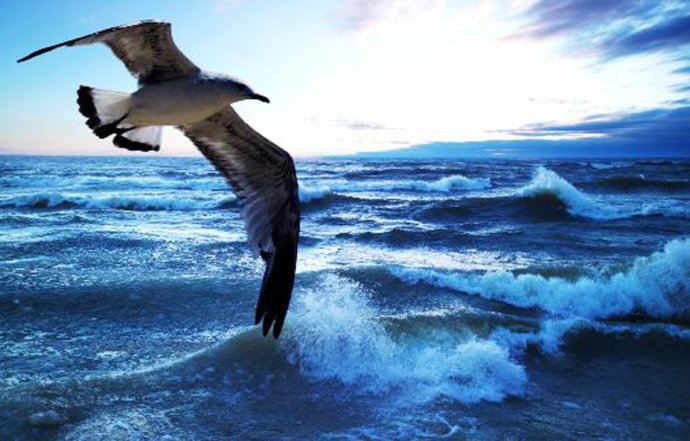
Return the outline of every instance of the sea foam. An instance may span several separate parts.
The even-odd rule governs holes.
[[[232,205],[237,200],[227,186],[227,193],[213,193],[203,192],[189,193],[190,197],[177,196],[170,193],[162,194],[144,194],[128,193],[124,195],[113,194],[113,192],[93,193],[49,191],[40,191],[35,193],[12,196],[0,199],[0,207],[11,208],[31,208],[35,209],[48,208],[67,208],[74,207],[90,209],[158,210],[187,211],[221,209]],[[308,187],[302,186],[299,190],[300,199],[303,203],[307,203],[324,198],[332,193],[328,187]]]
[[[543,167],[539,167],[531,182],[517,191],[515,196],[523,198],[534,198],[542,196],[553,196],[557,198],[567,206],[568,212],[574,215],[588,218],[599,219],[610,219],[620,217],[625,217],[625,214],[618,213],[608,207],[600,205],[589,196],[577,189],[568,181],[549,169]]]
[[[626,315],[639,310],[652,317],[662,318],[686,312],[690,306],[690,239],[669,241],[662,252],[656,252],[649,256],[637,258],[628,270],[609,275],[602,275],[598,277],[582,277],[573,281],[557,277],[546,277],[536,274],[525,274],[515,275],[510,272],[500,271],[481,274],[458,274],[415,268],[392,268],[393,274],[410,283],[425,282],[437,286],[479,295],[487,299],[500,301],[522,308],[538,308],[560,317],[603,318]]]
[[[394,335],[382,323],[366,292],[354,281],[330,274],[323,278],[319,288],[305,291],[295,301],[292,323],[282,344],[286,346],[291,362],[298,366],[302,374],[316,380],[335,379],[345,384],[357,385],[359,390],[377,390],[401,387],[410,392],[408,399],[427,401],[441,396],[467,403],[474,403],[482,400],[499,401],[507,395],[520,395],[526,382],[526,375],[523,367],[511,359],[507,351],[492,341],[471,339],[436,344],[427,339]]]
[[[542,323],[540,331],[536,333],[515,334],[505,330],[498,332],[499,340],[511,342],[509,346],[523,346],[534,342],[548,351],[557,350],[565,334],[581,327],[594,327],[602,319],[626,316],[635,312],[640,312],[654,318],[660,319],[687,314],[690,309],[690,239],[670,241],[663,250],[646,257],[637,258],[627,270],[608,275],[585,277],[572,281],[557,277],[546,277],[535,274],[515,274],[503,271],[480,274],[456,273],[416,268],[392,268],[391,272],[400,279],[409,283],[423,282],[436,286],[455,290],[523,308],[537,308],[549,313],[550,318]]]
[[[91,209],[157,210],[206,210],[225,207],[236,199],[231,194],[224,198],[212,199],[201,199],[172,196],[152,195],[135,195],[119,196],[110,194],[85,196],[78,194],[67,194],[59,192],[41,192],[27,195],[14,196],[0,200],[0,207],[31,208],[60,208],[77,207]]]
[[[461,190],[479,190],[491,188],[492,184],[489,178],[469,178],[462,175],[452,175],[432,181],[414,179],[394,180],[361,180],[337,181],[327,184],[330,189],[339,192],[365,191],[378,192],[400,190],[404,190],[418,192],[439,192],[444,193]]]

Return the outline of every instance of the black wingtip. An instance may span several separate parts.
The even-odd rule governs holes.
[[[297,238],[285,238],[281,241],[274,237],[274,251],[263,256],[266,262],[266,267],[255,315],[255,324],[259,324],[263,319],[262,334],[266,337],[273,326],[273,338],[278,339],[282,331],[294,284],[297,253]]]
[[[17,60],[18,64],[28,60],[58,48],[59,47],[67,45],[70,45],[79,39],[74,39],[76,40],[71,40],[66,42],[53,45],[37,50]]]
[[[32,53],[21,58],[17,60],[17,63],[22,63],[39,55],[45,52],[38,51],[32,52]]]
[[[131,151],[140,151],[145,152],[154,151],[156,152],[160,150],[160,146],[156,145],[153,145],[135,141],[127,138],[121,134],[117,134],[113,139],[113,144],[119,147],[124,148]]]

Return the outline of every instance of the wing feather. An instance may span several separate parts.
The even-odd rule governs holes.
[[[232,108],[228,107],[205,120],[180,128],[210,161],[225,177],[238,199],[248,236],[248,242],[255,255],[260,255],[267,263],[256,313],[256,324],[263,320],[263,332],[265,336],[273,323],[273,335],[277,338],[281,331],[288,308],[294,281],[300,225],[300,211],[298,195],[298,185],[293,160],[288,153],[255,131],[241,119]]]
[[[40,49],[18,60],[22,62],[61,47],[103,43],[124,63],[130,73],[138,79],[140,83],[152,83],[195,74],[200,70],[177,47],[172,38],[170,23],[162,21],[153,21],[148,20],[114,27]]]

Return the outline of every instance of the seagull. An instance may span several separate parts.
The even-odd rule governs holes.
[[[250,99],[268,103],[269,99],[255,92],[243,82],[231,76],[204,71],[191,62],[173,42],[170,22],[147,20],[107,29],[40,49],[18,60],[23,62],[61,47],[103,43],[123,62],[130,73],[137,78],[139,87],[135,93],[103,90],[81,85],[77,92],[79,109],[93,133],[101,139],[114,135],[112,142],[118,147],[136,151],[159,151],[163,126],[177,126],[226,179],[237,198],[247,232],[248,242],[255,257],[261,256],[266,265],[255,314],[255,325],[263,321],[262,332],[265,337],[273,326],[273,335],[277,340],[283,327],[294,284],[300,225],[300,210],[297,179],[293,161],[289,154],[246,124],[231,106],[234,102]]]

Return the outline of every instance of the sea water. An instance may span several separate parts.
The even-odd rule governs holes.
[[[250,254],[236,200],[214,168],[201,158],[133,157],[0,157],[0,440],[392,440],[689,439],[690,426],[690,162],[661,160],[304,160],[297,163],[303,214],[298,266],[292,303],[281,339],[263,338],[252,322],[264,265]]]

